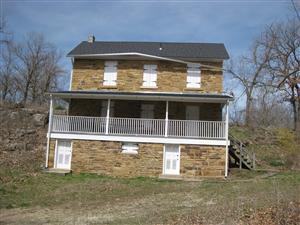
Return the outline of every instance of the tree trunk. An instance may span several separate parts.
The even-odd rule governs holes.
[[[31,83],[27,82],[25,87],[24,94],[22,102],[24,105],[27,103],[28,94],[29,90],[29,84]]]
[[[245,117],[245,122],[246,126],[249,126],[250,124],[250,102],[247,98],[246,102]]]
[[[297,89],[298,95],[298,105],[296,113],[296,121],[295,126],[296,136],[296,140],[299,145],[300,143],[300,90],[299,88]]]
[[[246,126],[250,126],[252,125],[251,122],[251,116],[252,100],[252,89],[253,91],[252,87],[247,93],[246,91],[246,102],[245,117],[245,124]]]

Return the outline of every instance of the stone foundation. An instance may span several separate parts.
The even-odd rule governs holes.
[[[225,146],[210,146],[188,145],[181,145],[181,150],[180,173],[185,177],[190,177],[209,176],[216,177],[225,175]]]
[[[101,141],[73,140],[72,157],[71,168],[74,173],[94,173],[120,177],[135,177],[139,176],[156,177],[162,174],[163,168],[163,154],[164,144],[148,144],[140,143],[139,146],[138,154],[136,155],[125,154],[121,153],[121,142]],[[180,173],[181,177],[194,178],[207,176],[212,177],[223,177],[225,172],[225,146],[211,146],[189,145],[180,145],[181,152],[180,163]],[[55,143],[55,140],[51,140],[51,143],[49,155],[49,168],[53,167]]]

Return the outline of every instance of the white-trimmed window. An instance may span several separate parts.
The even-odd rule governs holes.
[[[104,73],[104,78],[103,85],[106,86],[116,86],[117,82],[117,61],[107,61],[105,62]]]
[[[200,65],[195,63],[191,64],[188,64],[187,69],[187,88],[200,88],[201,86],[201,72]]]
[[[143,87],[157,87],[157,65],[144,65],[143,82]]]

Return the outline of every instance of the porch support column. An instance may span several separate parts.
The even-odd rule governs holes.
[[[110,109],[110,105],[111,101],[112,100],[108,99],[107,103],[107,107],[106,122],[106,129],[105,133],[108,134],[109,128],[109,121]]]
[[[165,123],[165,137],[169,136],[168,135],[168,117],[169,103],[170,102],[166,101],[166,108]]]
[[[50,145],[50,139],[52,128],[53,112],[53,99],[51,94],[50,97],[50,103],[49,114],[48,129],[47,140],[46,157],[45,168],[48,168],[49,153]]]
[[[225,115],[225,119],[226,117],[225,124],[225,132],[226,144],[225,161],[225,177],[229,176],[228,175],[228,166],[229,162],[228,161],[228,150],[229,140],[228,136],[229,132],[229,112],[228,107],[229,109],[228,105],[229,107],[229,101],[226,102]]]

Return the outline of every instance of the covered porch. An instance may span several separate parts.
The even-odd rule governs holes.
[[[228,102],[232,97],[228,95],[214,94],[201,94],[147,93],[137,93],[113,92],[103,91],[99,92],[95,91],[91,92],[83,91],[71,91],[69,92],[57,92],[51,94],[50,119],[49,136],[60,136],[83,135],[86,139],[87,135],[122,137],[166,138],[179,139],[227,140],[228,126]],[[59,98],[69,102],[69,110],[67,115],[54,115],[52,105],[53,98]]]

